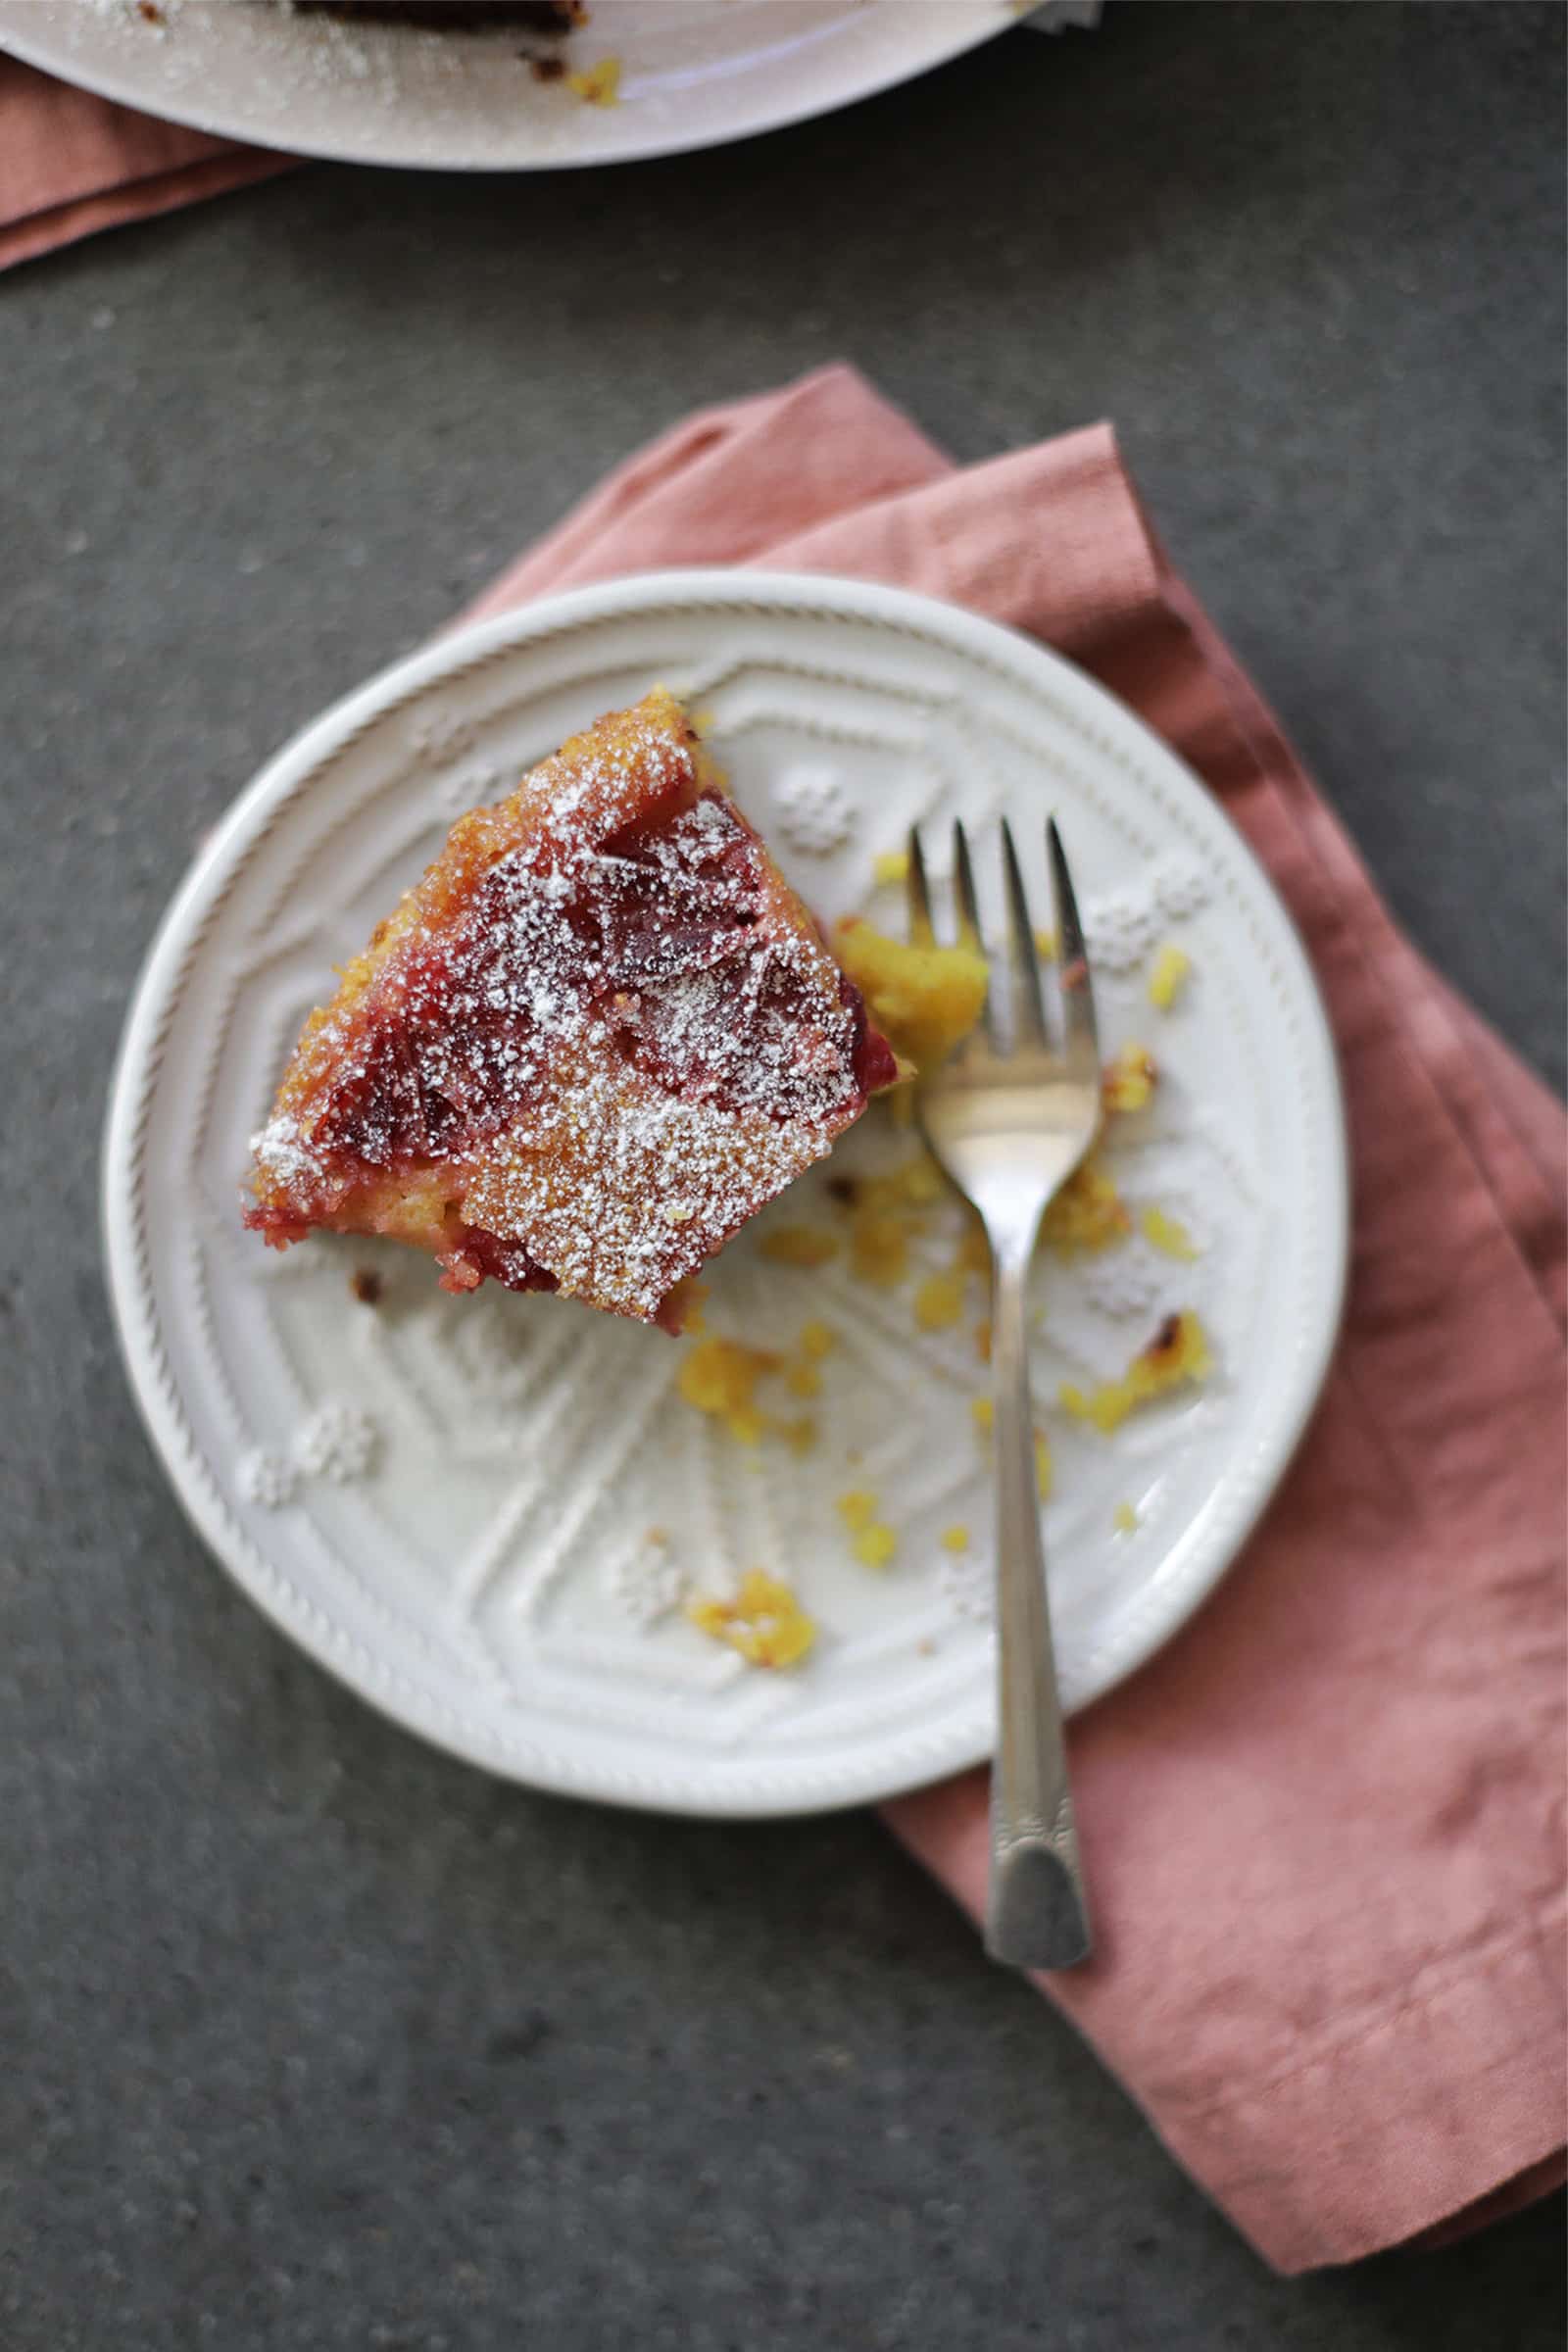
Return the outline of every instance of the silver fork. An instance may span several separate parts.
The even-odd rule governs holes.
[[[1000,958],[985,946],[964,827],[955,825],[955,882],[960,939],[988,956],[989,983],[984,1018],[942,1065],[922,1074],[916,1096],[918,1121],[934,1155],[982,1218],[992,1253],[992,1354],[997,1491],[998,1740],[993,1772],[986,1944],[993,1957],[1018,1967],[1060,1969],[1087,1958],[1091,1941],[1071,1798],[1046,1587],[1026,1339],[1026,1278],[1046,1208],[1094,1144],[1102,1119],[1101,1071],[1093,995],[1075,896],[1054,821],[1047,830],[1058,930],[1059,1039],[1049,1022],[1023,876],[1009,828],[1001,826],[1007,910],[1006,946]],[[907,901],[911,941],[934,943],[926,869],[918,830],[908,837]]]

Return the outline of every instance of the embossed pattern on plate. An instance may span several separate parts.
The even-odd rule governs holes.
[[[957,1211],[938,1206],[905,1285],[881,1290],[835,1261],[811,1271],[771,1261],[759,1243],[779,1222],[843,1229],[830,1179],[907,1156],[912,1145],[875,1111],[709,1271],[710,1330],[788,1350],[808,1318],[832,1329],[820,1396],[785,1407],[817,1424],[815,1449],[743,1448],[675,1393],[684,1343],[548,1298],[441,1295],[428,1262],[391,1248],[320,1239],[271,1254],[237,1223],[245,1152],[304,1011],[435,849],[456,809],[497,793],[574,726],[662,678],[704,708],[738,795],[818,914],[902,918],[902,893],[873,884],[874,858],[959,812],[976,832],[1001,810],[1037,846],[1048,808],[1060,818],[1087,906],[1106,1043],[1152,1044],[1163,1072],[1153,1110],[1117,1125],[1111,1154],[1125,1196],[1184,1220],[1202,1254],[1179,1264],[1137,1238],[1089,1259],[1041,1258],[1036,1394],[1119,1370],[1166,1309],[1197,1305],[1217,1346],[1214,1380],[1135,1419],[1109,1442],[1047,1405],[1055,1486],[1045,1512],[1060,1667],[1069,1705],[1092,1700],[1150,1654],[1212,1589],[1268,1497],[1310,1411],[1337,1330],[1347,1238],[1343,1121],[1332,1047],[1304,957],[1269,885],[1195,778],[1124,710],[1070,665],[991,624],[919,597],[833,580],[694,571],[584,589],[446,640],[372,681],[286,748],[229,811],[165,919],[128,1020],[106,1140],[105,1201],[112,1288],[138,1398],[187,1510],[244,1589],[318,1658],[408,1727],[494,1770],[549,1788],[629,1803],[729,1815],[808,1810],[885,1795],[982,1758],[991,1743],[988,1460],[969,1405],[984,1390],[977,1285],[957,1327],[917,1330],[912,1280],[953,1260]],[[752,1565],[787,1573],[824,1630],[804,1669],[753,1672],[684,1621],[682,1592],[723,1590]],[[875,1489],[900,1539],[896,1562],[878,1573],[855,1561],[834,1499],[851,1486]],[[1194,976],[1170,1014],[1147,1003],[1149,956],[1168,936],[1191,953]],[[381,1278],[373,1307],[350,1294],[358,1268]]]
[[[136,0],[0,0],[0,45],[46,71],[159,117],[281,150],[365,163],[451,170],[553,169],[672,154],[738,139],[830,111],[929,70],[1016,23],[1014,0],[593,0],[589,24],[565,42],[520,34],[514,26],[472,33],[295,14],[280,0],[162,0],[161,16],[146,18]],[[586,104],[564,78],[540,81],[529,61],[542,54],[581,71],[612,57],[620,71],[614,105]]]

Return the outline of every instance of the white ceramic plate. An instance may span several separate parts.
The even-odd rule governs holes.
[[[1308,967],[1272,890],[1199,782],[1139,722],[1072,666],[993,624],[925,599],[835,579],[691,571],[577,591],[446,640],[391,669],[311,725],[249,788],[211,840],[165,920],[129,1016],[108,1127],[105,1202],[112,1287],[137,1396],[183,1502],[207,1541],[260,1606],[324,1664],[406,1726],[492,1769],[553,1789],[713,1815],[803,1811],[883,1796],[982,1758],[992,1742],[988,1463],[970,1402],[985,1391],[974,1295],[959,1328],[918,1332],[910,1287],[872,1289],[838,1261],[810,1273],[763,1258],[757,1237],[780,1222],[843,1231],[829,1175],[906,1158],[913,1145],[879,1107],[710,1269],[709,1330],[788,1350],[808,1318],[838,1335],[811,1405],[819,1442],[804,1458],[772,1440],[751,1453],[678,1396],[682,1343],[550,1298],[441,1294],[428,1261],[391,1247],[316,1239],[279,1256],[239,1227],[246,1152],[304,1013],[435,850],[452,815],[503,789],[575,726],[663,678],[706,710],[739,798],[823,919],[860,908],[900,923],[899,896],[871,879],[911,820],[1011,818],[1044,866],[1043,814],[1057,811],[1084,895],[1106,1043],[1152,1041],[1163,1072],[1154,1110],[1119,1124],[1110,1154],[1126,1197],[1183,1219],[1204,1253],[1178,1264],[1136,1239],[1082,1262],[1042,1259],[1035,1373],[1056,1462],[1046,1531],[1064,1694],[1082,1706],[1146,1658],[1210,1592],[1268,1498],[1310,1411],[1337,1331],[1347,1241],[1344,1132],[1334,1054]],[[1167,1310],[1191,1303],[1203,1315],[1219,1358],[1211,1384],[1146,1411],[1108,1441],[1054,1408],[1059,1383],[1118,1372]],[[823,1629],[811,1658],[787,1675],[749,1669],[668,1607],[682,1584],[711,1592],[755,1564],[788,1573]],[[854,1560],[835,1497],[872,1488],[900,1538],[897,1562],[879,1574]],[[1146,1001],[1150,954],[1169,936],[1193,956],[1191,985],[1168,1015]],[[915,1276],[952,1262],[958,1215],[944,1201],[916,1253]],[[366,1264],[385,1282],[378,1305],[357,1303],[349,1281]],[[940,1543],[954,1525],[972,1531],[962,1557]]]
[[[928,70],[1016,22],[1014,0],[593,0],[590,24],[561,44],[511,31],[441,31],[292,14],[276,0],[159,0],[165,22],[149,24],[133,0],[0,0],[0,45],[62,77],[163,118],[289,152],[406,167],[513,170],[597,164],[716,145],[832,110]],[[619,102],[612,107],[587,104],[563,81],[539,83],[528,59],[559,54],[574,71],[612,57],[620,63]]]

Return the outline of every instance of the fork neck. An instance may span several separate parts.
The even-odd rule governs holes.
[[[983,1212],[997,1279],[1023,1283],[1036,1250],[1045,1204],[1037,1200],[1012,1200],[1005,1203],[988,1202]]]

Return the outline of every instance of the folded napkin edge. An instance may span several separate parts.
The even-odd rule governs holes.
[[[297,159],[243,148],[162,170],[101,191],[44,203],[35,210],[0,223],[0,270],[20,266],[80,241],[101,230],[131,225],[205,199],[234,192],[297,168]]]
[[[1538,2033],[1544,1976],[1551,1992],[1561,1985],[1563,1904],[1559,1898],[1509,1942],[1424,1995],[1396,2003],[1379,2020],[1281,2076],[1245,2085],[1195,2113],[1164,2097],[1153,2126],[1180,2163],[1195,2174],[1272,2267],[1287,2275],[1352,2262],[1395,2244],[1421,2239],[1473,2208],[1479,2213],[1522,2178],[1561,2160],[1568,2137],[1560,2076]],[[1292,2149],[1288,2171],[1268,2151]]]

